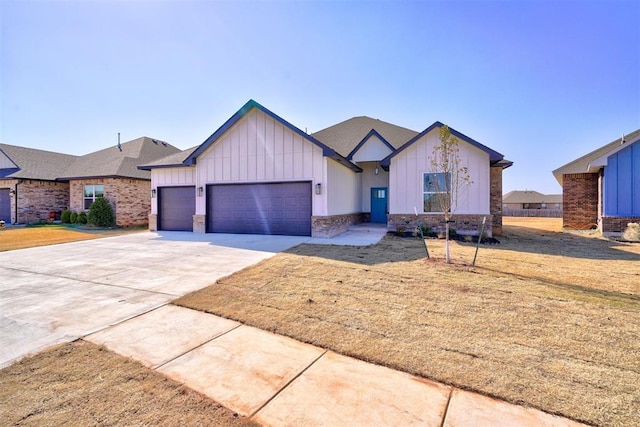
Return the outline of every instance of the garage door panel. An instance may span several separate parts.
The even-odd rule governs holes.
[[[11,223],[11,208],[10,189],[0,189],[0,220],[4,220],[7,224]]]
[[[207,232],[293,235],[311,235],[311,184],[307,182],[288,183],[212,185],[207,187]]]
[[[158,190],[158,226],[159,230],[172,231],[193,231],[193,216],[195,213],[195,187],[160,187]]]

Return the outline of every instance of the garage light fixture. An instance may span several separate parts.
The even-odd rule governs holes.
[[[156,197],[157,191],[156,189],[152,189],[151,192],[151,197],[154,198]]]
[[[198,197],[202,197],[203,195],[203,187],[201,186],[196,190],[198,190],[197,195],[198,193]]]
[[[321,183],[317,183],[315,187],[315,193],[318,194],[318,195],[322,193],[322,187]]]

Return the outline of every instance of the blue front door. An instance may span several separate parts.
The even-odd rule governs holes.
[[[387,187],[379,187],[375,188],[371,188],[371,223],[386,223],[387,221],[386,213],[387,213]]]

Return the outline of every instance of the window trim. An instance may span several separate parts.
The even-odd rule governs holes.
[[[425,181],[427,175],[431,175],[440,176],[444,177],[445,172],[423,172],[422,177],[422,181],[421,185],[422,189],[422,213],[438,214],[442,214],[442,211],[429,211],[425,210],[425,196],[429,194],[433,195],[436,194],[445,194],[447,193],[446,189],[443,191],[426,191],[425,187],[426,179]],[[446,180],[444,186],[446,187]],[[437,190],[437,188],[433,189]]]
[[[104,184],[85,184],[83,187],[83,209],[88,210],[92,204],[96,201],[97,198],[104,197]],[[91,196],[87,198],[87,189],[91,186]],[[96,195],[97,191],[96,190],[99,186],[101,191],[100,190],[101,195]],[[91,201],[87,206],[87,203],[89,200]]]

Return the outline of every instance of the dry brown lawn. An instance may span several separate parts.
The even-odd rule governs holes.
[[[12,250],[71,242],[112,236],[143,230],[139,228],[116,229],[108,230],[95,230],[75,229],[60,225],[45,225],[47,226],[23,227],[10,227],[0,229],[0,252]]]
[[[505,233],[499,245],[481,245],[475,269],[469,266],[475,247],[471,244],[452,243],[453,266],[444,264],[444,241],[427,240],[433,258],[427,261],[419,239],[388,236],[378,245],[363,248],[303,244],[224,279],[211,286],[177,300],[177,304],[217,314],[342,353],[460,387],[596,425],[636,426],[640,417],[640,245],[612,242],[587,233],[562,233],[559,219],[505,219]]]
[[[112,425],[195,426],[245,426],[256,425],[237,415],[202,395],[134,361],[124,358],[88,342],[80,341],[60,346],[20,361],[0,371],[0,426]]]

